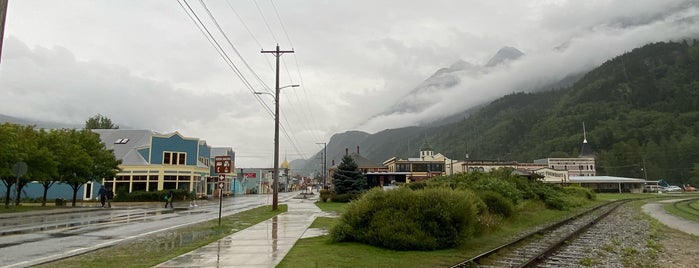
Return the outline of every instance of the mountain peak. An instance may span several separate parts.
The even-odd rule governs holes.
[[[525,54],[513,47],[506,46],[498,50],[498,51],[488,62],[485,66],[488,67],[492,67],[500,64],[506,61],[510,61],[515,60],[519,58]]]

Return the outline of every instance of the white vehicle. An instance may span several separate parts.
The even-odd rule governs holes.
[[[681,190],[683,189],[678,186],[671,185],[671,186],[666,187],[665,186],[664,191],[668,192],[683,191]]]

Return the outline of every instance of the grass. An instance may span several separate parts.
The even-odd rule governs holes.
[[[517,214],[511,218],[499,224],[496,230],[465,241],[459,248],[431,251],[394,251],[358,243],[332,243],[329,236],[323,236],[299,240],[283,260],[277,267],[441,267],[450,266],[488,250],[513,239],[515,237],[541,225],[565,218],[585,208],[599,204],[604,201],[589,202],[584,208],[568,211],[547,210],[541,202],[526,202],[519,205]],[[317,204],[323,211],[343,211],[348,204],[318,202]],[[315,219],[314,225],[330,229],[340,219],[323,217]]]
[[[699,222],[699,199],[688,199],[690,200],[679,201],[675,203],[668,203],[663,205],[664,209],[669,213],[682,218],[693,221]]]
[[[153,235],[133,241],[106,248],[101,249],[73,257],[44,264],[35,267],[151,267],[188,252],[216,241],[224,237],[270,218],[287,210],[287,205],[280,204],[277,211],[272,211],[270,206],[259,207],[222,218],[221,227],[218,226],[218,219]]]
[[[5,207],[0,208],[0,214],[7,213],[24,212],[49,210],[61,208],[66,208],[66,207],[44,206],[23,206],[25,205],[16,206],[12,205],[8,207],[10,208],[3,208]]]

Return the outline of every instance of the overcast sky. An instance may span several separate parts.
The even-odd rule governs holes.
[[[98,113],[108,117],[123,128],[149,129],[164,133],[176,131],[185,136],[203,138],[209,145],[232,147],[237,153],[237,167],[267,167],[273,164],[274,103],[271,95],[255,95],[253,91],[271,92],[275,85],[274,56],[259,51],[274,50],[276,43],[283,50],[295,50],[282,56],[280,86],[300,83],[301,87],[281,89],[281,160],[313,156],[333,134],[356,129],[371,132],[410,125],[440,117],[512,92],[526,90],[596,66],[610,58],[647,43],[699,36],[699,5],[697,1],[668,0],[580,1],[547,0],[537,1],[363,1],[249,1],[228,0],[204,1],[209,13],[200,1],[146,1],[102,0],[68,1],[10,0],[0,70],[0,114],[82,125],[86,119]],[[413,112],[381,114],[438,70],[461,60],[481,66],[503,46],[515,47],[527,56],[479,75],[457,74],[458,85],[424,97],[433,100],[423,109]],[[201,31],[209,31],[231,60],[228,64]],[[207,29],[198,28],[187,3]],[[212,21],[209,11],[217,21],[225,37]]]

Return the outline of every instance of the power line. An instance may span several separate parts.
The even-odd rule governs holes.
[[[257,101],[262,104],[268,113],[272,114],[271,109],[264,103],[260,97],[254,94],[255,90],[248,80],[244,77],[242,73],[233,62],[211,33],[198,16],[186,0],[182,0],[184,4],[178,0],[178,2],[188,16],[195,24],[200,31],[214,48],[224,61],[234,72],[243,83],[246,88],[252,93]],[[184,5],[186,5],[186,9]]]

